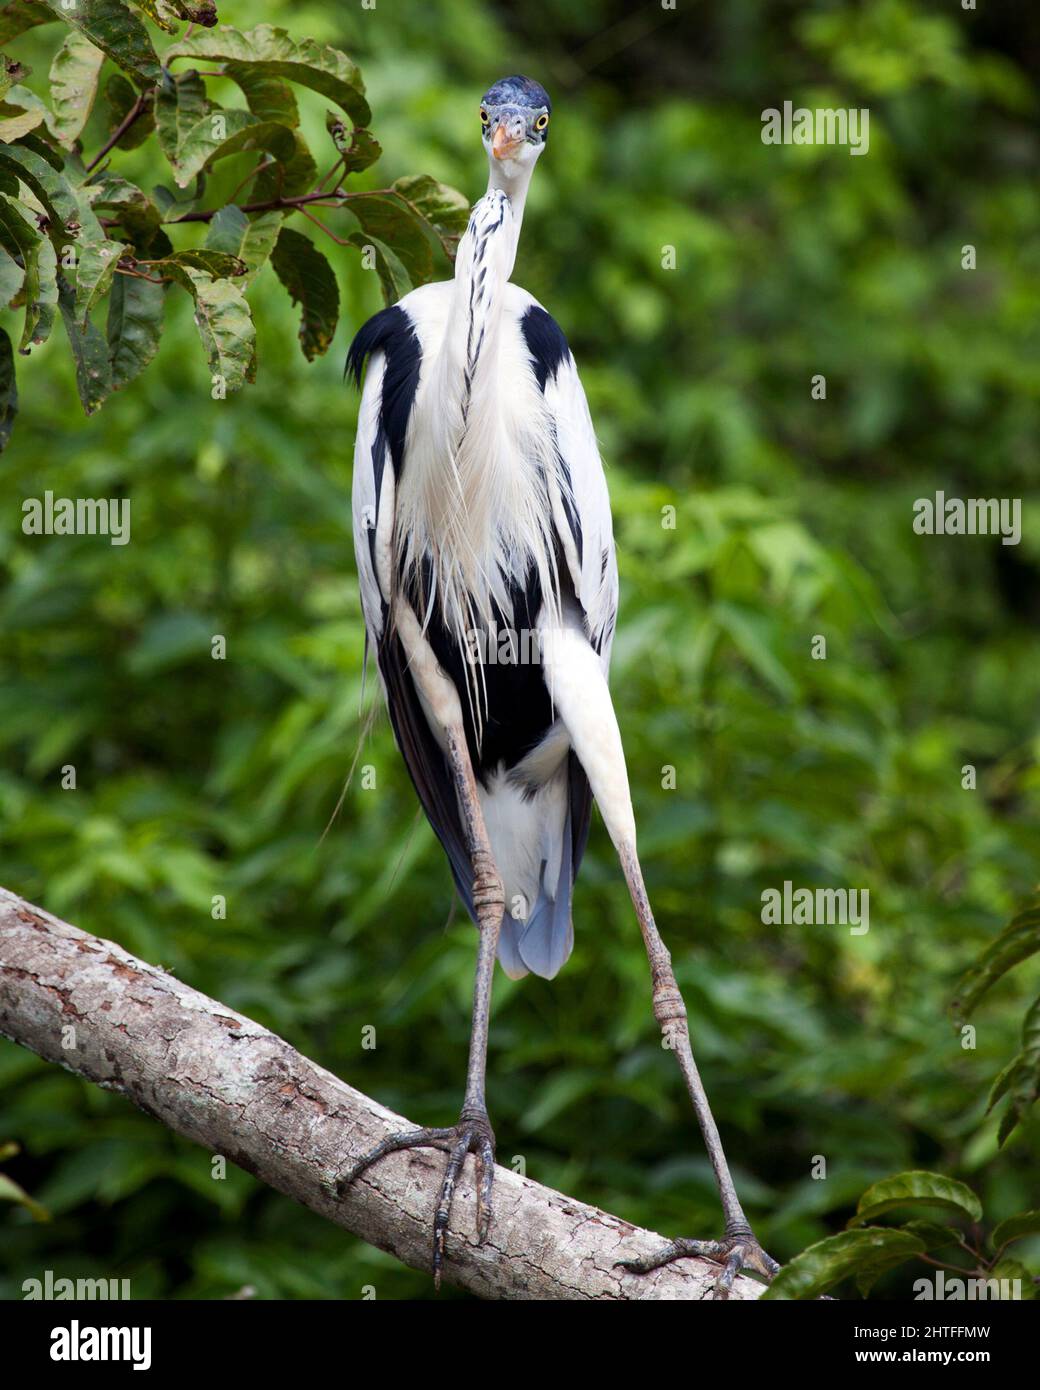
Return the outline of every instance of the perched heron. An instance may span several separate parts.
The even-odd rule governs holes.
[[[595,798],[620,860],[649,957],[654,1014],[682,1072],[715,1173],[726,1225],[721,1241],[676,1240],[654,1257],[627,1266],[641,1274],[685,1255],[704,1255],[723,1266],[714,1294],[724,1298],[742,1267],[770,1278],[778,1267],[756,1241],[739,1202],[691,1049],[685,1007],[644,889],[623,747],[606,680],[618,604],[618,581],[608,490],[583,389],[563,331],[532,295],[510,282],[530,179],[548,140],[550,97],[535,80],[512,75],[493,84],[479,106],[479,125],[491,176],[459,245],[453,281],[422,286],[365,323],[350,346],[348,364],[359,386],[367,358],[354,461],[353,490],[354,541],[369,648],[375,651],[394,734],[423,807],[448,857],[455,884],[479,932],[467,1080],[459,1124],[392,1135],[361,1159],[343,1179],[343,1188],[385,1154],[428,1145],[450,1154],[434,1219],[433,1271],[439,1282],[453,1192],[467,1154],[476,1155],[479,1239],[490,1227],[495,1144],[484,1095],[489,1011],[496,955],[508,975],[554,977],[573,949],[571,899]]]

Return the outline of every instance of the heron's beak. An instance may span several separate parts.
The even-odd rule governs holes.
[[[511,136],[505,125],[500,123],[494,131],[492,143],[492,154],[499,160],[511,158],[516,154],[523,143],[523,137],[515,138]]]

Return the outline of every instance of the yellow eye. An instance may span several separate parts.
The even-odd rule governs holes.
[[[489,115],[486,109],[481,108],[480,113],[480,120],[483,125],[487,125],[489,122]]]
[[[544,113],[535,120],[534,127],[537,131],[542,131],[547,127],[549,120],[549,115]]]

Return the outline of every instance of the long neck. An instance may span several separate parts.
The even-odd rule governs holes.
[[[518,437],[517,393],[525,389],[523,381],[508,380],[500,356],[506,306],[531,168],[512,176],[494,159],[487,192],[474,207],[459,248],[444,333],[428,380],[420,382],[417,410],[422,424],[409,424],[413,444],[398,496],[397,521],[401,535],[409,537],[407,554],[417,571],[426,556],[432,561],[432,582],[446,623],[464,647],[467,631],[488,626],[497,612],[510,613],[514,580],[526,580],[531,563],[537,568],[542,594],[555,594],[554,557],[546,523],[544,471],[552,459],[543,458],[539,438]],[[469,693],[475,707],[480,705],[479,681]],[[534,417],[527,420],[528,434],[538,435]]]
[[[491,158],[487,193],[475,206],[456,258],[453,295],[445,346],[441,362],[443,386],[453,376],[459,384],[461,436],[465,434],[477,402],[482,402],[486,414],[491,412],[495,400],[499,331],[507,285],[514,267],[527,192],[533,167]]]
[[[509,199],[517,241],[519,237],[527,194],[533,171],[533,164],[519,166],[513,161],[502,161],[491,157],[489,161],[489,177],[487,195],[497,191],[504,192]],[[518,171],[514,173],[507,173],[507,169]]]

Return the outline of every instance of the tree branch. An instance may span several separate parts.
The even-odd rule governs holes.
[[[391,1156],[369,1171],[342,1200],[332,1186],[351,1161],[407,1122],[305,1058],[270,1031],[108,942],[71,926],[0,888],[0,1034],[128,1099],[171,1130],[227,1158],[279,1191],[416,1269],[429,1270],[432,1215],[445,1159],[439,1151],[415,1150]],[[483,1248],[475,1242],[473,1159],[469,1158],[455,1198],[447,1248],[445,1279],[484,1298],[565,1300],[702,1299],[719,1270],[708,1262],[687,1259],[643,1277],[627,1273],[614,1263],[656,1251],[664,1239],[498,1166],[491,1236]],[[762,1290],[754,1281],[739,1277],[730,1297],[753,1300]]]
[[[114,147],[126,132],[136,121],[145,110],[149,99],[154,97],[155,88],[149,88],[139,94],[136,100],[123,119],[95,157],[86,167],[85,173],[91,173]]]

